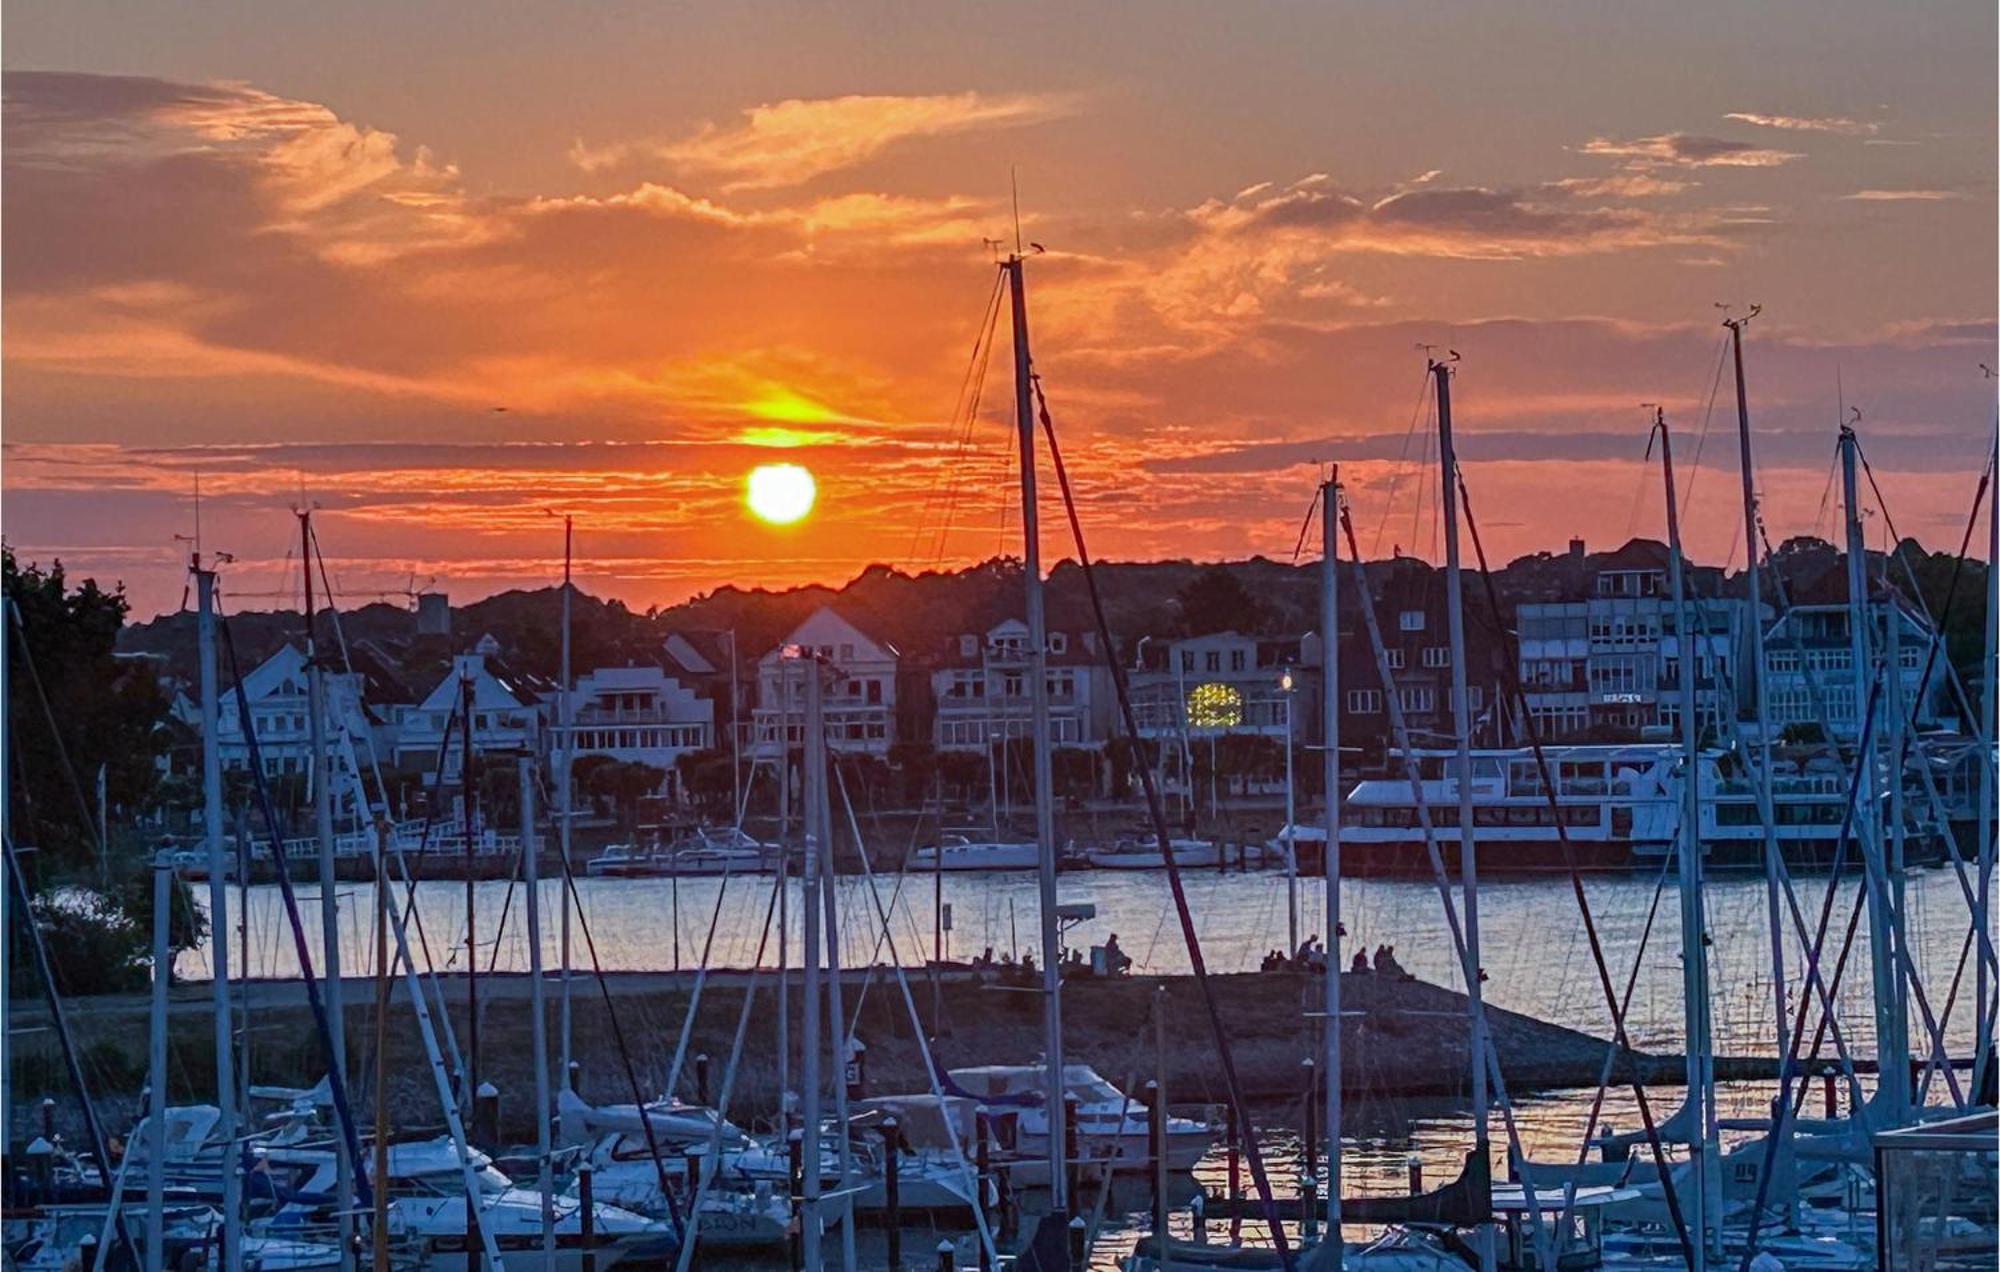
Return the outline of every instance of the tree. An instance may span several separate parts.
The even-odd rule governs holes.
[[[667,776],[666,770],[643,762],[622,762],[613,760],[591,770],[589,790],[609,802],[629,827],[636,828],[640,800],[657,793]]]
[[[10,548],[0,555],[0,575],[6,598],[18,608],[19,627],[10,622],[7,694],[13,706],[14,771],[6,776],[16,787],[17,840],[37,847],[37,873],[52,875],[65,869],[96,868],[93,797],[88,790],[100,765],[104,766],[107,802],[113,815],[138,811],[149,803],[159,779],[155,762],[167,740],[159,728],[169,704],[148,661],[118,659],[114,649],[129,606],[121,590],[106,593],[91,579],[71,591],[59,560],[45,571],[33,563],[22,569]]]
[[[732,811],[736,793],[735,774],[730,753],[713,747],[680,754],[674,761],[682,788],[693,803],[706,814],[727,808]]]
[[[1179,589],[1175,597],[1183,635],[1199,636],[1228,631],[1256,633],[1270,620],[1270,611],[1263,601],[1252,595],[1233,571],[1221,566],[1212,566],[1203,570]]]
[[[72,590],[61,565],[20,567],[11,549],[0,553],[0,582],[11,605],[5,636],[9,643],[7,692],[11,706],[13,848],[33,847],[22,867],[30,885],[32,918],[41,928],[59,990],[69,994],[133,989],[145,984],[151,941],[152,870],[142,842],[115,833],[118,822],[151,806],[160,786],[155,760],[165,747],[167,700],[150,661],[118,659],[113,651],[129,607],[121,590],[105,592],[91,579]],[[181,880],[175,880],[168,945],[173,954],[201,942],[206,923]],[[111,826],[101,853],[90,785],[101,765]],[[13,948],[11,993],[35,993],[33,965],[24,948]],[[19,929],[7,933],[10,944],[24,935]]]
[[[888,757],[889,763],[900,776],[901,797],[906,805],[919,805],[930,796],[939,770],[939,752],[927,742],[905,741],[892,744]]]

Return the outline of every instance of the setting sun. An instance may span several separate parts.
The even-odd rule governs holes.
[[[803,518],[813,507],[816,496],[816,482],[810,471],[801,465],[790,463],[762,464],[751,471],[746,482],[746,501],[751,512],[760,519],[773,524],[790,524]]]

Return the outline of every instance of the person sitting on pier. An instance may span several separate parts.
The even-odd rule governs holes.
[[[1380,974],[1391,976],[1401,980],[1415,980],[1414,975],[1406,971],[1395,958],[1394,946],[1378,946],[1375,958],[1375,969]]]
[[[1272,948],[1266,952],[1260,964],[1260,971],[1267,973],[1283,969],[1285,965],[1285,960],[1281,951]]]
[[[1357,950],[1353,957],[1350,971],[1357,974],[1366,973],[1370,971],[1366,952],[1362,950]]]
[[[1119,946],[1117,933],[1113,932],[1108,938],[1103,947],[1103,963],[1107,975],[1116,976],[1125,974],[1133,964],[1133,960]]]

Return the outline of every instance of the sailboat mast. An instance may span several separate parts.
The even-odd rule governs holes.
[[[1337,586],[1338,495],[1337,466],[1320,491],[1323,539],[1320,578],[1320,629],[1321,633],[1324,815],[1325,944],[1327,965],[1324,981],[1324,1034],[1322,1072],[1325,1085],[1325,1135],[1327,1158],[1327,1241],[1333,1246],[1335,1270],[1342,1265],[1341,1213],[1341,1143],[1342,1125],[1341,1050],[1341,976],[1344,966],[1341,944],[1340,835],[1338,627]]]
[[[1697,642],[1708,639],[1690,619],[1670,435],[1663,409],[1655,408],[1655,427],[1662,451],[1664,496],[1669,543],[1669,573],[1674,626],[1678,634],[1678,690],[1683,781],[1678,852],[1685,1030],[1686,1081],[1693,1192],[1691,1209],[1696,1239],[1691,1246],[1693,1272],[1703,1272],[1711,1254],[1720,1254],[1720,1191],[1718,1130],[1714,1114],[1712,1039],[1700,817],[1700,760],[1697,706]]]
[[[1023,262],[1018,253],[1007,258],[1006,267],[1011,288],[1015,390],[1020,460],[1025,601],[1028,648],[1044,1008],[1045,1089],[1052,1213],[1065,1212],[1063,1065],[1055,852],[1044,602],[1039,553],[1034,434],[1035,418]]]
[[[1783,923],[1780,898],[1782,861],[1777,837],[1772,785],[1769,679],[1766,661],[1755,478],[1742,349],[1742,330],[1760,311],[1754,304],[1743,319],[1725,319],[1724,326],[1730,331],[1739,435],[1739,459],[1746,566],[1747,620],[1749,624],[1755,713],[1757,723],[1753,783],[1763,840],[1774,1013],[1773,1026],[1778,1055],[1788,1054],[1789,1042]]]
[[[555,1257],[555,1213],[551,1161],[550,1116],[552,1111],[546,1030],[537,847],[534,838],[535,817],[533,759],[523,755],[518,762],[519,797],[526,926],[530,969],[530,1039],[535,1098],[537,1182],[540,1204],[540,1236],[544,1264],[552,1267]]]
[[[199,685],[202,726],[203,821],[208,867],[217,1108],[219,1113],[215,1134],[224,1146],[222,1178],[223,1243],[217,1253],[218,1267],[235,1267],[241,1239],[240,1175],[233,1149],[237,1122],[233,1052],[233,1016],[229,993],[227,866],[222,833],[223,813],[222,776],[217,725],[219,691],[215,645],[214,606],[215,572],[201,568],[197,559],[195,573],[197,598]]]
[[[162,849],[152,862],[152,955],[150,996],[148,1081],[145,1270],[149,1272],[160,1272],[164,1265],[164,1195],[166,1164],[167,987],[171,976],[169,943],[170,899],[173,877],[169,854]],[[108,1172],[111,1164],[100,1161],[100,1170]]]
[[[832,1089],[835,1125],[840,1129],[837,1141],[837,1157],[843,1197],[838,1206],[843,1269],[854,1269],[857,1265],[852,1200],[846,1191],[852,1187],[852,1146],[848,1126],[846,1066],[850,1059],[848,1025],[842,996],[837,890],[824,876],[831,873],[832,861],[831,773],[819,782],[814,815],[819,826],[824,865],[821,893],[826,963],[827,1018],[832,1027]]]
[[[474,757],[475,683],[469,672],[461,677],[460,691],[461,733],[461,777],[465,918],[467,1029],[466,1078],[462,1098],[468,1115],[473,1109],[479,1087],[479,1028],[476,927],[476,788],[474,782]]]
[[[824,1267],[821,1251],[823,1220],[821,1209],[821,1077],[822,989],[820,969],[822,953],[821,918],[822,856],[825,846],[818,814],[821,787],[826,779],[822,690],[819,664],[801,652],[796,661],[805,673],[802,805],[804,886],[801,898],[804,957],[802,1044],[802,1125],[801,1164],[802,1182],[801,1251],[805,1268]]]
[[[1880,782],[1895,778],[1883,765],[1885,727],[1873,730],[1874,743],[1855,757],[1862,776],[1862,794],[1855,811],[1858,837],[1869,865],[1864,873],[1868,895],[1867,914],[1870,943],[1870,964],[1878,1060],[1877,1103],[1892,1122],[1899,1120],[1906,1102],[1907,1067],[1894,1065],[1897,1005],[1896,970],[1890,907],[1882,865],[1887,846],[1883,828]],[[1857,741],[1869,732],[1861,716],[1873,698],[1870,691],[1874,673],[1871,646],[1872,623],[1868,593],[1866,544],[1859,506],[1857,439],[1851,427],[1842,424],[1839,437],[1845,529],[1848,612],[1856,735]],[[1885,717],[1893,710],[1886,694],[1880,699]],[[1884,674],[1895,676],[1893,665]]]
[[[1456,736],[1456,787],[1464,927],[1468,967],[1466,992],[1470,1033],[1469,1049],[1476,1152],[1485,1158],[1490,1152],[1490,1096],[1488,1088],[1488,1041],[1485,1034],[1478,913],[1477,873],[1471,775],[1470,718],[1464,636],[1462,574],[1458,529],[1457,469],[1452,430],[1450,389],[1451,363],[1432,360],[1428,366],[1435,382],[1446,560],[1447,618],[1450,651],[1454,732]],[[1481,1223],[1475,1236],[1482,1272],[1492,1272],[1496,1259],[1493,1224]]]
[[[573,765],[573,680],[571,664],[573,517],[564,516],[564,565],[561,607],[561,683],[559,701],[560,758],[555,776],[558,847],[567,879],[571,865],[572,807],[571,776]],[[572,900],[566,887],[562,891],[559,930],[560,983],[558,1081],[568,1087],[572,1050]]]
[[[1978,902],[1974,921],[1982,926],[1990,922],[1991,890],[1995,859],[1996,795],[2000,793],[2000,773],[1996,773],[1994,745],[2000,734],[2000,677],[1991,670],[2000,663],[2000,428],[1996,429],[1995,446],[1990,461],[1993,479],[1988,488],[1989,544],[1984,632],[1983,665],[1986,669],[1981,726],[1973,731],[1974,740],[1981,745],[1978,770]],[[1970,1086],[1973,1091],[1985,1092],[1985,1067],[1991,1063],[1994,1023],[1989,997],[1992,989],[1985,959],[1976,959],[1975,1065]]]
[[[308,700],[309,760],[318,849],[324,997],[331,1063],[340,1083],[346,1082],[346,1053],[343,1022],[338,887],[335,860],[331,790],[332,768],[326,734],[327,691],[316,649],[316,612],[313,584],[313,543],[310,508],[299,512],[305,628],[304,651]],[[336,1179],[340,1245],[344,1253],[353,1251],[355,1222],[352,1205],[356,1164],[349,1156],[344,1138],[336,1148]]]

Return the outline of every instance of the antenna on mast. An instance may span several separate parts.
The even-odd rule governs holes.
[[[1014,228],[1015,252],[1017,256],[1021,254],[1023,244],[1022,241],[1017,167],[1010,165],[1010,182],[1012,197],[1012,207]]]

